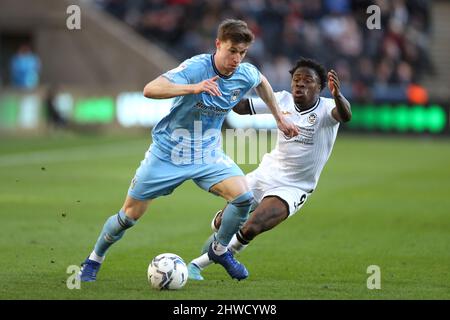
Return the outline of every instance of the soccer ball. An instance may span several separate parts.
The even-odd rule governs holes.
[[[180,289],[186,284],[188,277],[188,270],[186,265],[182,258],[175,254],[171,253],[164,253],[157,256],[153,259],[149,265],[147,274],[150,285],[154,288],[162,290],[165,289],[175,290]]]

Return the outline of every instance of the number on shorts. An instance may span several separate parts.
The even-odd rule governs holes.
[[[306,200],[307,195],[305,194],[303,194],[300,199],[298,203],[296,202],[294,202],[294,207],[296,211]]]

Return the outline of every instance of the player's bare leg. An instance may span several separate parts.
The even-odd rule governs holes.
[[[142,201],[134,199],[129,196],[128,195],[119,213],[108,218],[104,225],[99,237],[91,254],[84,262],[79,275],[81,280],[85,282],[96,281],[96,276],[105,257],[106,252],[112,244],[116,242],[122,238],[126,230],[127,229],[132,227],[136,222],[145,212],[148,207],[150,201]]]
[[[286,219],[289,215],[288,206],[284,201],[277,197],[273,196],[270,196],[263,199],[257,208],[250,217],[240,230],[239,234],[240,233],[248,242],[254,239],[256,236],[273,228],[279,224]]]
[[[227,179],[211,187],[210,192],[214,193],[221,196],[229,202],[223,211],[222,221],[215,240],[211,244],[208,251],[208,255],[211,260],[222,265],[227,271],[231,277],[240,280],[248,277],[248,272],[244,266],[235,260],[233,256],[227,247],[232,237],[240,227],[246,220],[253,202],[253,195],[248,187],[244,176],[235,176]]]
[[[134,199],[131,197],[127,195],[126,199],[123,206],[122,205],[122,210],[126,212],[127,217],[132,218],[130,219],[138,220],[146,211],[149,205],[152,200],[142,201]]]

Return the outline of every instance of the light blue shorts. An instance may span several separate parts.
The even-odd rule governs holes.
[[[244,176],[242,170],[221,150],[216,151],[216,161],[212,163],[190,164],[174,164],[166,153],[153,143],[150,147],[136,172],[128,191],[128,195],[134,199],[143,201],[152,199],[172,193],[174,189],[180,185],[185,181],[191,179],[201,188],[207,191],[214,185],[230,177],[237,176]]]

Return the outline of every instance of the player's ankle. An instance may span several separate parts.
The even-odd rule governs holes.
[[[212,244],[212,248],[213,252],[217,255],[223,255],[227,250],[227,246],[225,246],[221,244],[217,241],[214,241]]]
[[[242,251],[248,246],[249,243],[250,242],[244,239],[243,239],[242,235],[239,235],[238,237],[239,232],[234,235],[233,236],[228,246],[228,248],[233,255],[240,253]]]
[[[237,240],[240,243],[245,246],[248,245],[253,238],[249,237],[241,228],[235,235]]]
[[[100,264],[104,262],[105,256],[103,256],[103,257],[96,254],[93,250],[89,257],[89,261],[90,260],[100,263]]]

